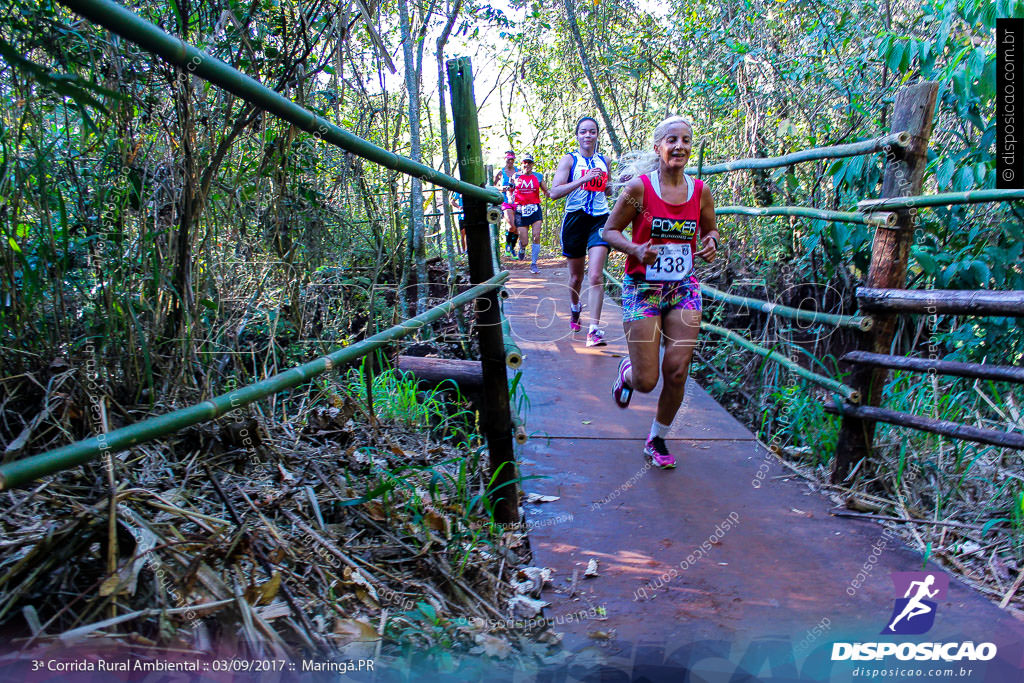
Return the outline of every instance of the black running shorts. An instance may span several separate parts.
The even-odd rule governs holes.
[[[542,210],[539,204],[531,205],[517,205],[515,212],[515,216],[514,220],[516,227],[528,227],[542,220]],[[529,215],[523,215],[524,208],[531,212]],[[536,208],[532,209],[526,208],[531,206]]]
[[[570,258],[580,258],[586,256],[590,248],[597,246],[604,246],[610,250],[609,244],[602,239],[602,231],[608,215],[593,216],[582,210],[565,213],[562,223],[561,238],[563,256]]]

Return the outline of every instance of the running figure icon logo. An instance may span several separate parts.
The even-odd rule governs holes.
[[[937,600],[945,599],[948,589],[949,578],[947,574],[932,572],[893,572],[891,575],[897,596],[892,614],[887,625],[881,634],[917,635],[926,633],[933,627],[937,606]]]

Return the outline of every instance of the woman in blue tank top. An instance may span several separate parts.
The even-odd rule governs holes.
[[[554,175],[549,196],[553,199],[568,196],[561,231],[562,251],[568,262],[571,309],[570,327],[573,332],[581,330],[579,321],[581,312],[580,293],[587,255],[590,261],[587,270],[588,291],[587,295],[591,319],[586,342],[587,347],[604,345],[604,331],[600,329],[600,319],[603,300],[603,270],[610,247],[602,238],[602,230],[609,211],[607,199],[611,191],[609,183],[609,165],[604,156],[596,152],[599,129],[596,120],[590,117],[582,117],[576,124],[575,133],[580,148],[563,156]]]

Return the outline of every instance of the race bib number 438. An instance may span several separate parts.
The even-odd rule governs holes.
[[[646,266],[646,280],[651,281],[679,281],[688,277],[693,269],[693,257],[690,243],[678,244],[680,243],[669,244],[655,245],[659,252],[657,259],[654,263]]]

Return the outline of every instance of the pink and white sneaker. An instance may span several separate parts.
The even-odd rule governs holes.
[[[676,467],[676,460],[668,451],[664,440],[660,437],[656,436],[647,440],[644,451],[644,455],[648,457],[653,465],[662,469],[672,469]]]
[[[626,373],[631,367],[631,360],[627,357],[620,362],[616,379],[613,384],[613,399],[618,407],[624,409],[628,407],[632,395],[633,389],[624,379]]]
[[[594,329],[588,332],[586,344],[587,347],[604,346],[606,345],[604,330]]]

